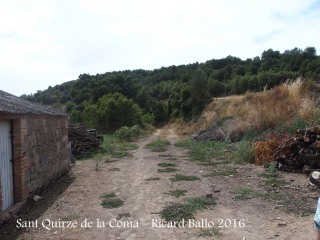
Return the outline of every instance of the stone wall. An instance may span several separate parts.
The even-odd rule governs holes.
[[[24,150],[26,154],[27,169],[25,175],[25,181],[29,191],[29,193],[33,192],[39,188],[45,186],[67,170],[69,165],[67,143],[68,145],[68,126],[66,117],[46,117],[48,118],[29,116],[26,119],[26,134],[24,137]]]
[[[15,202],[20,202],[25,200],[28,196],[32,196],[35,192],[42,187],[46,186],[53,180],[69,170],[69,158],[67,146],[68,144],[68,125],[66,116],[29,115],[23,115],[7,114],[9,115],[0,114],[0,119],[12,120],[12,147],[13,151],[14,187],[14,198]],[[0,206],[2,206],[1,183],[0,184]]]

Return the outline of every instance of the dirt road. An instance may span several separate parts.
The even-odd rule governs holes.
[[[247,187],[258,188],[259,175],[263,169],[256,166],[247,165],[231,166],[237,172],[231,175],[210,177],[202,176],[212,171],[212,167],[204,166],[189,161],[185,151],[172,145],[179,139],[172,129],[162,129],[156,131],[153,135],[138,141],[139,149],[132,151],[132,156],[108,163],[103,162],[99,164],[100,169],[96,172],[94,160],[78,161],[75,167],[71,178],[65,178],[43,193],[44,199],[28,210],[21,213],[13,223],[1,227],[0,239],[110,239],[155,239],[216,239],[229,240],[286,239],[312,239],[314,235],[312,223],[312,215],[301,217],[293,213],[284,211],[278,202],[260,198],[251,198],[246,200],[238,201],[234,198],[234,191],[240,187]],[[187,226],[179,228],[164,228],[156,224],[162,220],[159,213],[168,202],[183,202],[186,197],[205,196],[211,194],[218,199],[218,204],[211,209],[196,212],[195,221],[206,221],[215,225],[212,232],[216,236],[206,236],[206,226]],[[201,180],[189,182],[183,181],[173,182],[169,179],[176,173],[159,173],[157,164],[163,162],[174,162],[179,170],[179,174],[199,176]],[[100,206],[102,194],[115,192],[118,198],[122,199],[124,203],[120,208],[107,209]],[[148,143],[158,138],[166,138],[171,144],[164,153],[152,152],[144,147]],[[303,175],[287,175],[290,184],[291,191],[303,192],[297,188],[307,182]],[[176,189],[183,189],[188,191],[186,195],[178,198],[164,193]],[[62,221],[69,222],[66,226],[61,226]],[[310,200],[311,205],[316,202],[314,193],[314,199]],[[147,181],[157,176],[159,180]]]

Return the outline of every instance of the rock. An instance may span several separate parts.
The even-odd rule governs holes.
[[[33,198],[33,200],[37,202],[43,199],[44,198],[37,195],[36,194]]]

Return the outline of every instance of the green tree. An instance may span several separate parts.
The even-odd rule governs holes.
[[[81,118],[83,122],[86,126],[86,127],[91,128],[96,128],[97,126],[98,114],[98,110],[96,105],[94,104],[91,104],[87,105],[81,114]]]
[[[193,116],[196,116],[200,114],[208,100],[207,83],[207,77],[204,71],[200,68],[198,68],[194,73],[190,81],[191,102],[192,106]]]
[[[224,94],[224,86],[223,82],[217,80],[211,77],[208,80],[208,90],[210,94],[211,97],[214,97]]]
[[[127,98],[123,95],[119,93],[109,94],[104,96],[99,99],[97,104],[98,118],[98,124],[99,130],[104,131],[113,131],[118,129],[123,126],[131,126],[141,124],[142,115],[142,111],[140,107],[130,99]]]

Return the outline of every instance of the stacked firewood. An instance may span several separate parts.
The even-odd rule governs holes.
[[[320,126],[314,126],[314,127],[303,129],[297,129],[296,136],[291,138],[286,141],[276,150],[274,155],[277,162],[279,170],[291,172],[304,172],[308,173],[312,170],[319,169],[320,165]]]
[[[79,157],[84,154],[92,152],[100,148],[100,146],[101,138],[97,137],[96,132],[92,130],[86,130],[84,126],[83,125],[73,124],[69,124],[68,127],[68,137],[70,142],[71,140],[71,151],[74,157]]]

